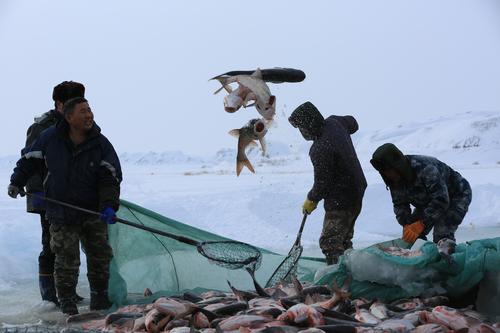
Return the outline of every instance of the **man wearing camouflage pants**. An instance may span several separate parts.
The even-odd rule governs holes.
[[[472,196],[471,188],[467,180],[446,164],[433,157],[417,155],[405,155],[393,144],[387,143],[376,149],[370,162],[381,175],[385,183],[389,187],[396,217],[399,224],[403,226],[403,240],[409,243],[414,243],[417,238],[426,239],[426,235],[433,229],[433,241],[438,244],[440,252],[445,255],[453,254],[455,247],[455,232],[467,212]],[[415,207],[413,212],[411,206]]]
[[[303,205],[303,214],[310,214],[317,206],[318,202],[324,199],[325,216],[322,233],[320,239],[320,247],[326,258],[327,264],[331,265],[337,263],[340,255],[346,250],[351,248],[355,222],[361,210],[363,197],[367,184],[353,145],[350,136],[358,130],[358,124],[353,116],[330,116],[326,120],[312,103],[307,102],[296,108],[289,118],[289,122],[295,127],[299,129],[304,138],[309,141],[313,141],[309,153],[314,169],[314,184]]]
[[[58,305],[58,303],[54,281],[54,264],[55,256],[50,247],[50,224],[45,215],[45,208],[43,203],[38,200],[33,200],[31,196],[27,196],[27,211],[31,213],[39,214],[42,228],[42,250],[38,258],[39,268],[39,286],[42,300],[52,302]],[[68,100],[75,97],[84,97],[85,89],[84,85],[80,83],[71,81],[65,81],[54,87],[52,97],[54,104],[54,109],[47,112],[36,118],[33,124],[28,128],[25,147],[29,147],[39,136],[44,130],[54,125],[63,118],[62,111],[64,103]],[[28,181],[26,185],[26,190],[31,193],[36,193],[43,196],[43,180],[47,174],[45,165],[42,165],[42,169],[33,175]],[[75,297],[78,302],[83,299],[75,293]]]
[[[112,256],[112,250],[108,243],[107,223],[114,223],[115,213],[119,205],[120,182],[122,178],[119,160],[111,143],[100,132],[100,128],[93,122],[93,114],[86,99],[78,96],[66,102],[63,109],[64,119],[43,132],[31,146],[23,151],[23,157],[18,161],[11,178],[8,190],[9,196],[16,198],[31,175],[45,163],[48,171],[44,187],[46,197],[61,201],[93,211],[101,211],[100,218],[48,201],[46,207],[46,215],[50,222],[51,248],[55,255],[55,285],[62,312],[69,315],[77,314],[78,310],[74,296],[77,283],[80,261],[79,247],[81,243],[87,258],[87,275],[91,291],[90,310],[100,310],[107,309],[112,305],[108,298],[109,267]]]

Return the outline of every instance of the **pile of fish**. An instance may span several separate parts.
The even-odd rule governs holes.
[[[228,133],[238,138],[238,146],[236,171],[238,177],[245,165],[252,173],[256,172],[246,156],[246,149],[251,145],[256,145],[254,140],[260,140],[262,151],[262,155],[266,155],[266,146],[264,138],[275,116],[276,98],[271,92],[266,82],[280,83],[287,82],[300,82],[305,79],[305,74],[299,70],[288,68],[278,68],[261,70],[258,68],[254,71],[235,71],[229,72],[213,77],[212,80],[217,80],[223,86],[213,93],[216,94],[224,89],[229,93],[224,98],[224,110],[229,113],[233,113],[237,111],[242,107],[246,108],[254,105],[258,113],[263,117],[260,119],[256,118],[251,120],[241,128],[232,130]],[[237,84],[236,90],[232,88],[231,84]]]
[[[448,332],[467,333],[500,333],[500,323],[489,323],[484,316],[470,308],[456,309],[446,306],[448,299],[442,295],[424,299],[416,298],[396,301],[389,304],[361,299],[349,299],[348,282],[340,289],[335,284],[332,290],[326,286],[303,286],[295,279],[293,285],[280,285],[262,290],[257,293],[238,290],[231,286],[233,293],[228,293],[213,291],[204,293],[199,296],[189,292],[179,296],[161,297],[149,304],[125,306],[106,316],[91,312],[68,317],[67,321],[68,325],[76,325],[83,330],[94,330],[112,332],[139,332],[156,333],[160,332],[181,333],[205,333],[226,332],[249,333],[253,332],[272,333],[323,333],[387,332],[444,333]]]

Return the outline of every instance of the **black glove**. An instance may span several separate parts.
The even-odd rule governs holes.
[[[20,191],[19,187],[16,186],[12,184],[9,184],[8,189],[8,195],[13,198],[17,198],[18,194],[19,196]]]

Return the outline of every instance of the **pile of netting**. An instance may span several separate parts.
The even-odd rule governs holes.
[[[193,291],[212,290],[229,291],[227,280],[231,281],[237,287],[243,289],[253,289],[254,285],[250,276],[245,269],[229,269],[219,263],[215,264],[199,253],[197,247],[147,231],[117,223],[110,228],[110,243],[114,251],[114,256],[111,266],[110,288],[109,292],[111,300],[117,305],[133,303],[135,295],[142,295],[146,288],[156,293],[160,292],[166,295],[188,290]],[[229,239],[201,230],[168,218],[122,199],[120,209],[118,213],[119,218],[199,242],[215,241],[219,242],[230,241]],[[261,284],[265,284],[282,261],[284,256],[260,248],[260,255],[255,274],[256,278]],[[317,269],[324,266],[324,260],[317,258],[301,258],[298,263],[296,273],[300,280],[312,282]],[[219,250],[227,253],[220,245]],[[236,252],[227,255],[237,256]]]

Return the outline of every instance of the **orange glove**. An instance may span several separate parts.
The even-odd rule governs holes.
[[[403,226],[403,235],[402,239],[406,242],[412,244],[414,243],[424,230],[425,226],[421,220],[419,220],[411,224]]]

